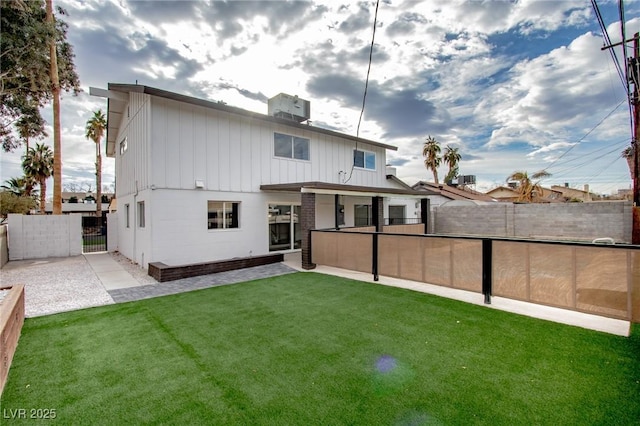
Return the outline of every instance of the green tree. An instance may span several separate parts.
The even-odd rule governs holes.
[[[95,143],[96,149],[96,199],[98,199],[96,213],[98,217],[101,217],[101,202],[102,198],[101,187],[101,164],[102,166],[101,157],[101,140],[104,135],[106,129],[107,123],[104,113],[100,110],[94,112],[93,116],[87,121],[86,125],[85,134],[86,138],[91,140]]]
[[[40,191],[40,212],[45,214],[46,181],[53,173],[53,153],[49,147],[41,143],[38,143],[35,148],[30,148],[23,158],[22,166],[26,176],[33,177],[39,183]]]
[[[435,184],[439,185],[437,169],[440,166],[442,159],[439,154],[440,154],[441,150],[439,143],[432,136],[428,136],[423,146],[422,156],[425,157],[424,163],[426,168],[432,171],[434,179]]]
[[[80,85],[73,61],[74,56],[72,47],[66,40],[68,25],[59,18],[48,23],[44,0],[13,1],[1,0],[0,5],[0,138],[4,152],[13,151],[28,139],[46,136],[43,118],[40,113],[40,108],[46,105],[52,98],[53,94],[51,80],[51,50],[47,40],[54,39],[56,55],[53,55],[58,64],[59,86],[62,90],[71,91],[76,95],[80,90]],[[67,14],[63,9],[57,8],[58,15]],[[17,133],[22,140],[16,138]]]
[[[0,216],[5,217],[10,213],[25,214],[36,207],[36,201],[31,197],[23,195],[21,196],[15,194],[9,191],[0,191]]]
[[[443,157],[444,163],[448,165],[448,172],[445,178],[445,182],[450,182],[458,176],[458,172],[459,170],[458,166],[459,162],[462,158],[459,152],[459,148],[453,148],[447,145],[444,152]]]
[[[539,180],[552,175],[544,170],[534,173],[530,177],[526,171],[516,171],[506,178],[507,182],[512,181],[518,181],[518,201],[532,202],[537,196],[541,196],[543,191]],[[536,179],[535,183],[532,179]]]

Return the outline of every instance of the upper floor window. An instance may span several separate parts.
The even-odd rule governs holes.
[[[357,150],[354,150],[354,166],[357,167],[366,169],[371,170],[376,170],[376,154],[373,152]]]
[[[127,150],[127,138],[125,137],[120,143],[119,149],[120,153],[120,155],[123,155]]]
[[[277,157],[288,158],[302,160],[309,160],[309,151],[310,141],[309,139],[278,133],[274,133],[274,155]]]

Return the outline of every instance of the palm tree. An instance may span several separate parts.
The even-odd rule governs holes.
[[[5,184],[1,187],[17,196],[25,196],[30,197],[34,192],[33,188],[37,182],[33,178],[29,176],[24,176],[20,178],[11,178],[5,181]]]
[[[461,159],[461,154],[458,152],[459,148],[453,148],[447,145],[444,151],[443,158],[444,163],[448,165],[449,169],[447,174],[445,178],[445,182],[451,182],[458,174],[458,164]]]
[[[533,173],[530,178],[526,171],[517,171],[511,174],[506,180],[509,181],[519,181],[518,190],[518,201],[532,202],[535,196],[540,196],[543,192],[539,182],[543,178],[551,176],[551,174],[543,170]],[[532,179],[537,179],[537,181],[533,183]]]
[[[38,112],[38,105],[29,105],[28,110],[26,106],[25,111],[31,111],[31,113],[25,114],[16,121],[16,127],[18,130],[18,134],[25,144],[26,145],[25,152],[29,151],[29,140],[35,138],[41,139],[49,136],[44,128],[45,122]]]
[[[437,170],[441,163],[442,159],[439,155],[441,151],[439,143],[432,136],[428,136],[423,146],[422,156],[426,158],[424,161],[425,167],[433,172],[434,180],[436,185],[439,185]]]
[[[45,212],[46,181],[53,173],[53,163],[54,165],[53,153],[49,146],[40,143],[34,148],[30,148],[23,158],[22,166],[25,173],[25,176],[34,178],[39,183],[40,191],[40,212],[44,214]]]
[[[632,182],[633,181],[635,181],[635,171],[634,156],[635,152],[634,145],[631,145],[623,150],[622,153],[622,157],[626,159],[630,172]]]
[[[53,179],[54,183],[53,196],[53,205],[52,214],[57,215],[62,214],[62,164],[61,129],[60,94],[61,88],[59,80],[59,70],[57,60],[57,50],[55,33],[52,32],[48,40],[50,55],[50,74],[51,92],[53,100],[53,139],[54,143],[53,156]],[[46,21],[53,29],[55,26],[55,20],[53,14],[53,0],[45,0]],[[45,198],[41,193],[41,201]],[[40,208],[44,213],[44,205]]]
[[[96,146],[96,186],[97,190],[96,203],[97,204],[96,213],[97,217],[102,217],[101,206],[102,195],[101,190],[101,154],[100,143],[105,131],[107,124],[104,113],[100,110],[94,112],[93,117],[87,121],[85,134],[86,138],[92,140]]]

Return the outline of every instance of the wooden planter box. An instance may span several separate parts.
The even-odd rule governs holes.
[[[6,287],[0,288],[0,290],[9,290],[9,292],[0,302],[0,395],[6,383],[10,367],[17,345],[21,332],[24,321],[25,313],[25,304],[24,285],[16,285],[11,287]]]

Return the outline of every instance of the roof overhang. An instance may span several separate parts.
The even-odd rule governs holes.
[[[259,186],[262,191],[288,192],[297,193],[309,193],[333,195],[359,196],[374,197],[372,196],[389,197],[424,198],[427,194],[423,191],[417,191],[410,189],[391,188],[379,187],[371,187],[330,183],[320,182],[303,182],[299,183],[269,184]]]
[[[118,91],[101,89],[100,88],[90,87],[90,95],[107,98],[107,133],[106,153],[107,157],[115,157],[116,141],[118,131],[124,111],[129,100],[129,94]]]
[[[107,129],[107,143],[106,152],[109,157],[115,156],[116,140],[123,113],[129,100],[129,93],[133,92],[146,94],[198,106],[240,115],[249,118],[287,126],[298,129],[342,138],[390,150],[397,151],[396,146],[370,140],[326,129],[254,112],[221,103],[193,97],[147,86],[134,84],[125,84],[109,83],[107,89],[90,88],[90,95],[108,98]]]

